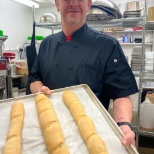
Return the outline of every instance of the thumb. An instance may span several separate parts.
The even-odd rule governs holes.
[[[127,132],[126,132],[124,137],[123,137],[121,141],[123,146],[127,146],[131,144],[133,144],[135,147],[135,138],[134,140],[135,136],[135,135],[133,131],[129,131]]]
[[[123,146],[127,146],[128,144],[128,143],[126,139],[122,139],[121,141]]]
[[[51,90],[47,87],[46,86],[42,86],[41,88],[41,92],[43,92],[45,94],[50,95],[51,94]]]

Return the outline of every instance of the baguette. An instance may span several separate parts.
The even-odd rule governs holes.
[[[65,90],[63,94],[63,100],[66,105],[70,111],[78,127],[79,131],[81,135],[81,136],[86,144],[89,152],[89,154],[108,154],[107,149],[105,143],[99,136],[96,131],[95,125],[94,124],[91,118],[89,118],[86,114],[84,109],[82,105],[74,93],[68,90]]]
[[[10,116],[10,125],[7,137],[5,146],[4,146],[2,154],[21,154],[21,144],[22,136],[22,132],[24,117],[24,107],[22,103],[20,102],[15,102],[12,107],[11,109]]]
[[[69,152],[65,143],[65,141],[61,127],[56,114],[48,97],[43,94],[38,94],[35,99],[37,111],[38,116],[41,130],[44,138],[47,149],[49,154],[69,154]]]

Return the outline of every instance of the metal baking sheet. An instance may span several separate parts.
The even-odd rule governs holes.
[[[69,150],[70,154],[88,154],[87,148],[78,131],[77,126],[72,117],[68,109],[65,105],[62,100],[62,95],[64,90],[68,89],[74,92],[77,96],[84,107],[87,115],[94,121],[97,132],[105,142],[108,150],[108,154],[139,154],[133,146],[123,147],[120,140],[123,135],[121,131],[109,114],[104,108],[96,97],[87,85],[79,85],[55,90],[52,91],[52,95],[48,96],[51,101],[57,115],[65,137],[66,144]],[[25,112],[24,123],[22,134],[22,154],[35,154],[33,153],[42,154],[47,154],[46,146],[45,146],[43,137],[40,128],[37,115],[35,104],[35,99],[36,93],[31,95],[18,97],[19,98],[8,99],[0,101],[0,154],[2,154],[2,150],[6,141],[6,138],[9,127],[10,119],[10,113],[11,107],[14,102],[18,100],[24,103]]]

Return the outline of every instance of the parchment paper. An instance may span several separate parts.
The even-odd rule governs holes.
[[[35,95],[30,98],[26,98],[22,99],[22,97],[17,98],[16,100],[20,100],[24,103],[25,113],[23,130],[22,135],[22,154],[48,154],[40,128],[37,115],[35,104]],[[122,146],[120,140],[117,136],[116,134],[110,126],[100,111],[93,102],[84,88],[80,87],[81,88],[72,89],[72,90],[77,96],[84,107],[87,115],[94,121],[95,126],[98,133],[105,142],[107,147],[108,151],[109,154],[128,154],[127,150]],[[59,92],[56,92],[49,96],[49,98],[51,101],[57,115],[62,128],[67,146],[69,150],[70,154],[88,154],[88,152],[87,148],[78,131],[78,128],[71,115],[70,112],[63,102],[62,97],[63,91]],[[0,154],[2,153],[2,150],[5,143],[10,121],[10,113],[11,107],[15,100],[11,100],[10,102],[4,103],[0,103]]]

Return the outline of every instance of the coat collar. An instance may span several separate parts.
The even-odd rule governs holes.
[[[83,26],[73,33],[71,37],[71,41],[75,40],[81,37],[88,28],[87,24],[85,23]],[[64,43],[66,41],[66,37],[63,31],[61,31],[60,34],[60,38],[59,42]]]

